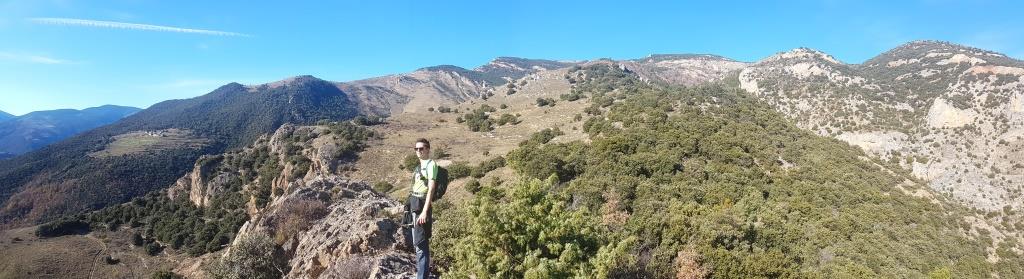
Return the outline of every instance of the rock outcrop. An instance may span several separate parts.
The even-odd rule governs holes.
[[[201,207],[208,205],[211,197],[226,191],[225,186],[231,179],[235,178],[234,173],[220,172],[215,172],[215,168],[219,162],[223,160],[223,156],[219,155],[209,155],[200,157],[195,164],[192,171],[185,176],[177,180],[175,184],[168,191],[170,197],[175,197],[179,195],[187,195],[188,199],[194,204]]]
[[[337,130],[328,126],[306,126],[284,125],[271,135],[262,137],[252,145],[241,150],[213,156],[204,156],[195,163],[193,171],[181,178],[167,192],[171,198],[186,198],[199,207],[213,206],[210,201],[230,191],[237,191],[247,198],[246,208],[250,218],[235,235],[232,246],[249,235],[259,232],[271,236],[280,253],[275,253],[275,262],[288,263],[283,269],[286,278],[349,278],[358,277],[381,278],[407,278],[414,273],[414,259],[407,244],[398,219],[403,210],[402,204],[372,189],[367,182],[348,179],[338,167],[348,163],[344,156],[345,145],[353,144],[337,134]],[[184,262],[175,270],[192,278],[206,277],[203,266],[222,257],[230,257],[230,247],[219,257],[205,256]]]
[[[241,228],[236,239],[257,231],[264,231],[274,236],[281,248],[290,268],[284,278],[336,278],[344,273],[365,272],[371,278],[407,278],[414,273],[414,260],[408,249],[398,222],[394,219],[402,210],[401,204],[371,189],[365,182],[353,181],[333,175],[315,177],[297,188],[289,194],[275,199],[268,208],[255,216]],[[310,214],[306,208],[324,206],[323,212]]]

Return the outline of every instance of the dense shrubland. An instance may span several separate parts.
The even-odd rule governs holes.
[[[439,204],[434,246],[446,275],[508,278],[619,277],[671,278],[678,274],[717,278],[849,278],[894,277],[982,278],[994,273],[1006,278],[1024,276],[1024,259],[1005,248],[998,263],[986,262],[987,235],[968,237],[962,209],[944,201],[912,196],[896,187],[902,183],[908,188],[923,187],[904,170],[870,157],[844,143],[798,129],[768,107],[733,88],[718,84],[684,89],[647,86],[616,67],[596,65],[569,73],[601,114],[584,122],[591,142],[550,143],[546,130],[508,154],[507,164],[520,175],[519,182],[498,186],[474,184],[474,198],[463,206]]]

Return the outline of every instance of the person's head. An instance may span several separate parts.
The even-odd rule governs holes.
[[[430,154],[430,144],[428,140],[423,138],[420,138],[415,141],[414,149],[418,158],[422,160],[429,158]]]

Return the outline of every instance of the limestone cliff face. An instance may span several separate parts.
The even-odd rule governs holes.
[[[757,96],[804,128],[820,134],[832,136],[863,148],[867,151],[911,170],[916,177],[926,180],[932,188],[968,206],[988,211],[1000,211],[1006,206],[1019,209],[1024,202],[1024,116],[1021,104],[1024,87],[1024,63],[997,53],[943,42],[919,41],[903,45],[860,64],[846,64],[816,50],[797,49],[770,57],[741,70],[736,76],[740,87]]]

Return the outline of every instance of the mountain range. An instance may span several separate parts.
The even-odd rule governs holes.
[[[860,64],[845,64],[819,51],[803,48],[777,54],[754,63],[740,62],[714,55],[653,55],[640,59],[613,61],[647,81],[686,86],[722,79],[731,82],[760,98],[804,128],[843,140],[914,170],[916,178],[929,181],[933,188],[953,196],[972,206],[990,210],[1021,202],[1021,144],[1020,88],[1021,62],[998,53],[936,41],[916,41],[896,48]],[[384,116],[511,93],[514,89],[502,85],[540,72],[569,67],[581,63],[506,57],[500,57],[489,63],[471,70],[449,65],[422,68],[413,72],[347,82],[326,82],[310,76],[300,76],[266,84],[250,86],[231,83],[205,96],[161,103],[113,125],[102,135],[97,131],[88,135],[95,142],[109,141],[120,134],[185,127],[199,139],[217,138],[202,146],[216,146],[214,150],[240,146],[285,122],[286,117],[304,114],[307,108],[292,104],[292,111],[262,112],[243,111],[257,106],[241,95],[269,96],[263,92],[285,88],[303,88],[287,97],[290,102],[301,96],[318,108],[333,106],[344,112],[297,117],[310,124],[320,117]],[[0,200],[4,200],[30,181],[26,178],[50,168],[38,168],[47,160],[31,154],[25,158],[8,162],[0,180],[6,182]],[[146,189],[163,188],[170,180],[153,181],[143,180]],[[336,104],[318,105],[314,100],[323,96],[336,96]],[[11,153],[28,149],[25,145],[8,144]],[[96,152],[104,147],[94,146],[82,153]],[[268,105],[286,100],[265,99]],[[81,143],[85,138],[78,138],[64,144]],[[218,118],[217,126],[204,122]],[[250,113],[266,119],[251,120]],[[44,171],[60,177],[60,172]],[[16,137],[12,130],[6,138]]]
[[[0,122],[10,119],[15,117],[15,116],[10,114],[3,111],[0,111]]]
[[[0,221],[10,224],[45,220],[70,212],[99,208],[108,204],[122,202],[155,189],[165,188],[186,171],[200,155],[221,152],[229,148],[244,146],[262,134],[271,132],[284,123],[313,123],[319,120],[350,119],[358,113],[346,94],[330,83],[310,77],[297,77],[286,82],[253,87],[234,83],[223,86],[208,94],[191,99],[164,101],[109,125],[88,131],[29,153],[0,162],[0,199],[3,203],[0,213]]]
[[[298,76],[266,84],[247,86],[235,83],[225,85],[208,94],[190,99],[161,102],[112,124],[67,139],[42,149],[0,163],[0,222],[7,224],[26,224],[54,218],[63,214],[125,201],[152,190],[165,188],[186,171],[192,161],[204,154],[214,154],[250,143],[260,135],[273,131],[283,123],[311,124],[321,120],[345,120],[360,114],[370,116],[386,116],[392,113],[416,109],[424,103],[456,103],[489,94],[482,90],[531,73],[566,64],[553,61],[510,58],[500,58],[476,71],[453,66],[428,67],[410,73],[343,83],[325,81],[311,76]]]
[[[8,115],[9,119],[0,119],[0,158],[11,157],[37,149],[81,132],[111,123],[141,110],[133,107],[106,105],[81,110],[67,109],[38,111],[15,117]]]
[[[847,64],[821,51],[801,47],[749,63],[709,54],[659,54],[637,59],[568,62],[502,57],[472,70],[449,65],[422,68],[412,72],[347,82],[331,82],[304,75],[261,85],[228,84],[202,97],[162,102],[116,122],[0,163],[0,219],[8,228],[32,225],[89,210],[70,219],[112,231],[138,231],[154,247],[195,256],[173,266],[175,272],[199,278],[217,258],[201,256],[263,236],[280,249],[278,276],[304,278],[353,270],[352,265],[369,266],[379,279],[408,275],[411,254],[402,251],[394,218],[409,181],[404,169],[409,143],[418,137],[430,137],[444,152],[436,153],[457,179],[439,207],[439,264],[453,276],[580,276],[581,269],[604,276],[665,277],[683,274],[701,277],[1024,277],[1024,217],[1021,213],[1024,171],[1024,62],[993,52],[940,41],[912,41],[859,64]],[[478,259],[525,259],[519,262]]]

